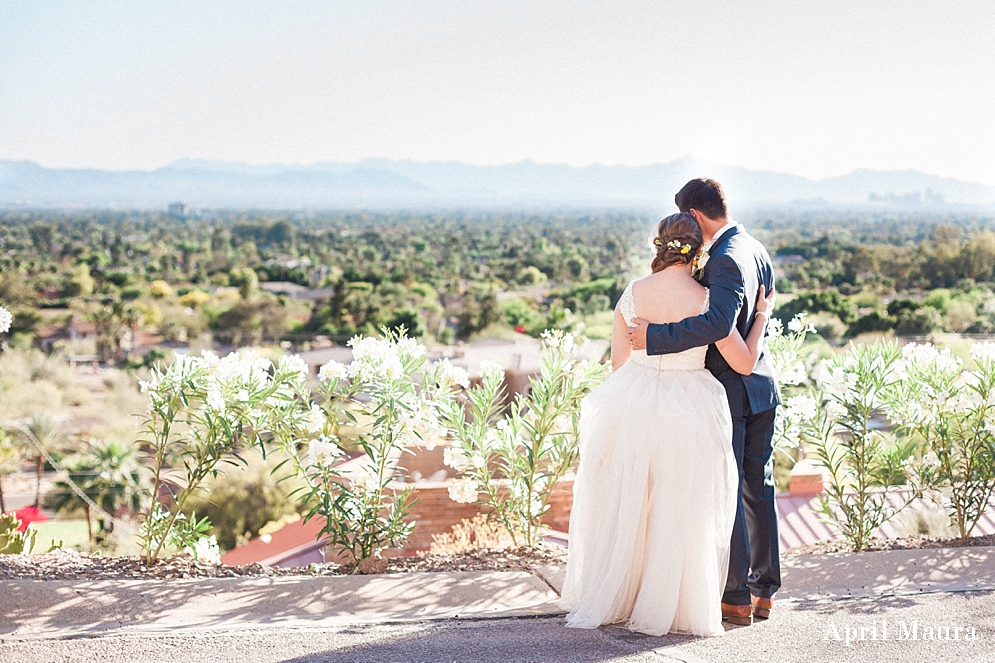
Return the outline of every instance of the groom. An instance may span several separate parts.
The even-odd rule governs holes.
[[[752,374],[744,376],[731,369],[713,344],[738,329],[745,339],[754,321],[754,310],[760,284],[769,293],[773,288],[773,269],[766,249],[728,216],[724,192],[717,181],[697,178],[687,183],[674,198],[681,212],[693,214],[703,233],[705,253],[698,259],[703,268],[695,277],[710,290],[710,309],[704,314],[675,323],[651,324],[637,318],[628,333],[634,349],[646,349],[649,355],[669,354],[707,345],[706,368],[721,382],[726,391],[733,422],[733,448],[740,475],[739,498],[731,544],[729,573],[722,600],[723,618],[733,624],[749,625],[754,617],[766,620],[772,607],[772,597],[780,586],[778,522],[774,494],[772,442],[776,407],[781,401],[774,374],[765,352],[761,355]]]

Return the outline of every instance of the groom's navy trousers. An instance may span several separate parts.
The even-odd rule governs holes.
[[[750,605],[750,595],[769,599],[780,588],[779,538],[774,486],[772,445],[776,407],[781,401],[773,370],[764,352],[751,375],[740,375],[730,367],[713,344],[726,337],[736,328],[745,339],[753,323],[757,296],[761,284],[769,294],[773,287],[773,271],[768,254],[763,246],[737,225],[723,233],[714,243],[700,281],[710,290],[710,308],[705,314],[674,323],[648,326],[647,353],[651,355],[669,354],[707,345],[706,367],[726,389],[733,426],[732,445],[739,471],[739,498],[731,542],[729,574],[722,602],[733,605]]]

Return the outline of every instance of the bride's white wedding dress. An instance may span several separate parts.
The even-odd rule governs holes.
[[[567,627],[595,628],[603,624],[625,622],[630,629],[653,635],[676,632],[704,635],[722,635],[720,600],[726,580],[731,533],[736,507],[738,473],[731,445],[731,419],[723,386],[704,368],[705,346],[670,355],[648,356],[645,351],[633,351],[631,359],[582,401],[580,429],[580,456],[569,528],[569,557],[560,606],[568,610]],[[631,282],[620,299],[621,311],[628,325],[636,315]]]

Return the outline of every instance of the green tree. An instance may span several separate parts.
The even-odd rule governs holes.
[[[93,526],[93,504],[113,518],[123,507],[135,513],[141,508],[141,474],[133,446],[113,440],[95,443],[88,452],[77,457],[68,463],[66,467],[68,478],[57,481],[53,486],[54,490],[46,500],[45,506],[62,513],[76,513],[80,511],[85,512],[90,540],[96,542],[96,531]],[[98,526],[99,531],[113,531],[113,520],[99,519]],[[89,500],[84,499],[68,482],[75,485]]]
[[[43,474],[47,461],[46,454],[50,455],[58,451],[65,434],[60,423],[45,413],[36,413],[25,422],[19,422],[15,428],[21,439],[22,445],[35,460],[36,468],[36,477],[35,496],[32,506],[41,507],[41,486]]]
[[[276,463],[264,461],[257,453],[247,457],[247,464],[243,471],[221,474],[205,481],[203,492],[192,495],[184,509],[185,513],[208,518],[219,545],[224,550],[232,550],[244,540],[255,538],[263,526],[295,512],[295,501],[290,495],[295,485],[283,477],[274,475]]]
[[[242,299],[247,301],[255,291],[258,285],[258,277],[253,269],[246,267],[237,267],[230,270],[228,276],[228,280],[230,285],[237,288]]]

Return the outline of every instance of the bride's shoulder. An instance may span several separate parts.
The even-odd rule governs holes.
[[[690,293],[700,293],[703,297],[706,289],[685,272],[672,272],[662,271],[632,281],[627,288],[636,291],[655,290],[659,288],[670,290],[678,289],[686,295]]]

